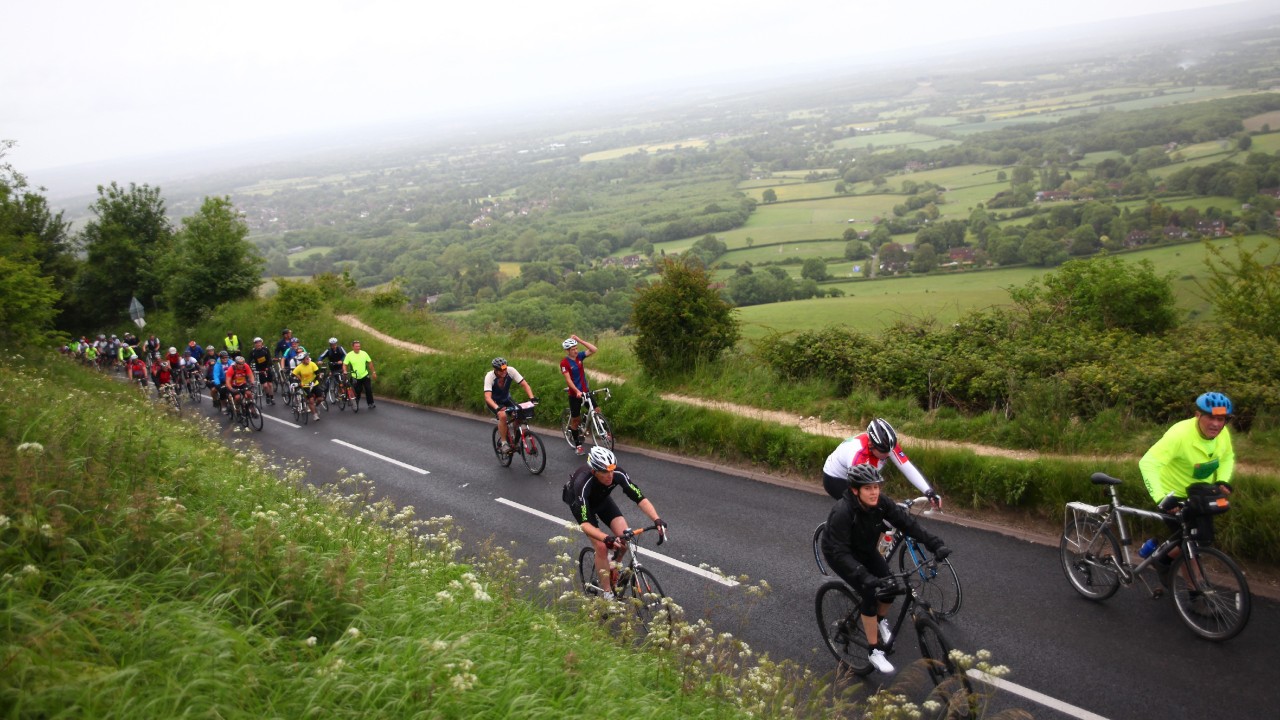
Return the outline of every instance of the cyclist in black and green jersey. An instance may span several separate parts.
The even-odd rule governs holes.
[[[604,446],[596,446],[589,452],[587,464],[574,471],[564,487],[562,498],[569,506],[573,519],[591,541],[595,551],[595,566],[605,598],[613,598],[609,568],[609,551],[626,545],[622,537],[628,528],[627,521],[609,494],[618,486],[659,529],[660,536],[665,539],[667,524],[658,515],[652,503],[632,481],[628,473],[617,465],[616,456]],[[598,527],[601,520],[608,532]]]

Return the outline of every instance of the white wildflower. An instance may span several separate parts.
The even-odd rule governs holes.
[[[20,455],[33,455],[31,456],[43,455],[45,451],[43,445],[37,442],[27,442],[20,444],[17,448],[17,453]]]
[[[311,636],[306,639],[305,644],[309,647],[315,647],[318,641],[315,636]]]

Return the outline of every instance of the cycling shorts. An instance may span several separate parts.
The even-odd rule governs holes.
[[[583,400],[581,394],[575,396],[571,393],[568,399],[571,416],[575,418],[581,416],[581,409],[583,404]]]
[[[607,497],[601,501],[588,507],[588,520],[594,527],[600,527],[600,523],[603,523],[605,531],[610,530],[612,519],[623,516],[617,505],[611,497]],[[572,520],[579,523],[578,517],[573,515]]]

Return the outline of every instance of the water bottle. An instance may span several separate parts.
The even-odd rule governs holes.
[[[1148,558],[1154,552],[1157,547],[1157,541],[1153,538],[1148,538],[1144,544],[1140,548],[1139,553],[1140,557],[1144,559]]]

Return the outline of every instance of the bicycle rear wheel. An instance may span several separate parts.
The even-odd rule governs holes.
[[[828,582],[821,586],[815,597],[815,611],[821,635],[826,646],[839,663],[840,667],[858,676],[867,676],[873,669],[868,656],[869,650],[859,612],[860,599],[842,582],[837,580]]]
[[[1067,578],[1076,591],[1086,598],[1099,601],[1113,596],[1120,586],[1120,576],[1116,564],[1121,557],[1118,542],[1108,529],[1103,528],[1100,520],[1091,515],[1069,519],[1065,525],[1060,544],[1060,560]]]
[[[821,547],[825,532],[826,523],[822,522],[815,529],[812,540],[812,548],[816,564],[821,574],[825,576],[830,576]]]
[[[596,574],[594,562],[595,552],[593,547],[589,546],[581,549],[578,557],[577,570],[578,587],[587,595],[594,595],[598,594],[599,579]]]
[[[567,408],[560,414],[560,427],[565,440],[570,447],[576,449],[576,444],[573,430],[571,426],[572,415],[570,410]]]
[[[930,678],[934,684],[936,697],[945,707],[942,717],[951,718],[966,718],[978,716],[978,710],[971,682],[965,673],[959,669],[949,655],[953,648],[943,633],[939,624],[926,613],[917,613],[914,619],[920,650]]]
[[[520,440],[520,452],[523,461],[529,471],[536,475],[542,473],[546,465],[546,455],[544,446],[536,435],[531,431],[525,430]]]
[[[1223,641],[1233,638],[1242,631],[1248,622],[1251,612],[1251,596],[1244,574],[1229,556],[1213,547],[1199,547],[1195,561],[1190,560],[1185,552],[1175,563],[1169,576],[1177,612],[1186,625],[1196,634],[1213,641]]]
[[[513,459],[513,452],[504,452],[501,447],[501,438],[498,427],[494,427],[492,433],[492,444],[493,450],[501,466],[505,467],[510,466]]]
[[[953,617],[961,607],[963,597],[960,582],[949,559],[945,559],[932,565],[924,550],[913,540],[908,538],[898,545],[899,571],[912,573],[907,576],[907,581],[916,585],[922,598],[936,614],[942,617]]]

